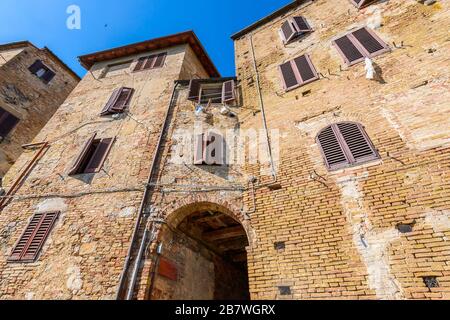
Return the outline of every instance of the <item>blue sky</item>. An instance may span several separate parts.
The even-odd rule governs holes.
[[[292,1],[288,0],[228,0],[222,1],[210,0],[88,0],[0,0],[0,43],[4,43],[22,40],[28,40],[40,47],[47,46],[82,77],[86,71],[78,64],[77,57],[81,55],[183,31],[194,30],[223,76],[235,75],[233,42],[229,37],[234,33]],[[81,9],[81,30],[69,30],[66,26],[66,21],[69,16],[66,12],[68,5],[78,5]]]

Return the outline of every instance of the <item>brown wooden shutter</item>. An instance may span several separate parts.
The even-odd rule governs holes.
[[[389,50],[388,46],[386,44],[367,28],[363,28],[353,32],[352,31],[352,35],[367,52],[367,57],[373,57]]]
[[[19,119],[5,110],[4,110],[0,108],[0,137],[6,137],[18,123]]]
[[[287,19],[282,25],[281,28],[281,32],[284,38],[283,41],[286,43],[293,39],[296,35],[296,31],[293,26],[292,23],[291,19]]]
[[[347,65],[351,65],[364,60],[364,54],[358,48],[354,43],[349,36],[345,36],[338,39],[337,39],[333,42],[337,48]]]
[[[108,101],[104,107],[101,112],[101,115],[105,115],[110,113],[113,106],[114,106],[118,99],[121,92],[122,88],[117,88],[119,89],[115,89],[112,94]]]
[[[279,66],[280,70],[283,81],[283,85],[285,90],[288,90],[298,85],[299,81],[296,75],[295,74],[291,61],[289,61]]]
[[[143,67],[147,59],[147,57],[143,57],[139,58],[134,69],[134,72],[142,70]]]
[[[49,69],[48,68],[44,74],[41,79],[47,84],[54,78],[55,74],[52,70]]]
[[[317,138],[319,146],[327,166],[331,170],[333,170],[345,167],[351,162],[347,158],[335,132],[333,126],[330,126],[320,132]]]
[[[234,101],[236,99],[235,94],[235,82],[234,80],[230,80],[223,83],[222,92],[222,103],[225,103]]]
[[[344,141],[348,151],[348,157],[353,164],[357,164],[380,158],[379,157],[378,154],[373,146],[364,129],[360,124],[354,123],[344,122],[346,123],[340,123],[336,125]]]
[[[59,212],[53,212],[51,213],[38,213],[34,215],[13,250],[8,260],[11,262],[34,262],[38,256],[56,221],[59,215]]]
[[[124,112],[125,108],[129,107],[129,104],[133,95],[135,89],[129,88],[124,87],[120,89],[120,92],[116,101],[111,107],[110,110],[113,112],[117,112],[119,113]]]
[[[165,58],[166,60],[167,53],[161,53],[157,55],[155,61],[153,68],[160,68],[164,66]]]
[[[69,172],[69,175],[74,175],[79,173],[80,168],[84,161],[93,143],[96,136],[96,133],[94,133],[87,142],[86,142],[72,167]]]
[[[196,79],[192,79],[190,82],[189,88],[188,99],[189,100],[197,102],[199,101],[200,89],[200,81]]]
[[[206,153],[205,146],[205,136],[204,134],[201,134],[194,136],[194,164],[197,165],[201,165],[204,163],[205,159],[205,151]]]
[[[319,79],[319,76],[314,67],[308,55],[303,55],[299,57],[294,59],[295,64],[301,77],[302,83],[303,84],[305,84],[313,81]]]
[[[298,16],[297,17],[293,17],[293,22],[298,32],[308,32],[312,30],[307,21],[304,17]]]
[[[210,132],[207,137],[205,143],[204,158],[204,162],[208,165],[224,165],[225,161],[224,157],[225,155],[224,151],[225,143],[224,139],[219,133]]]
[[[147,58],[147,59],[143,68],[145,70],[153,68],[155,62],[157,57],[156,55],[152,55],[148,57]]]
[[[109,152],[115,139],[111,138],[101,139],[97,146],[95,150],[84,171],[84,173],[95,173],[100,171]]]
[[[366,6],[375,1],[377,0],[350,0],[358,9],[362,8]]]
[[[45,67],[41,60],[37,60],[29,67],[29,71],[33,74],[36,74],[38,70],[39,70],[44,67]]]

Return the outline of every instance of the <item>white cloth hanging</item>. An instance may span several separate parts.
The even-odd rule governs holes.
[[[374,67],[373,68],[373,63],[371,59],[367,57],[365,59],[365,64],[366,78],[370,80],[374,79],[375,73],[376,73]]]

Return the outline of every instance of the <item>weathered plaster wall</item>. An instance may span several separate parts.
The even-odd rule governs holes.
[[[278,181],[282,188],[276,191],[258,187],[256,193],[256,210],[250,220],[258,239],[249,254],[250,291],[254,299],[281,298],[277,285],[289,283],[294,299],[339,298],[366,299],[449,299],[450,282],[448,210],[450,206],[449,178],[449,86],[448,65],[450,14],[448,2],[440,1],[429,7],[414,1],[381,1],[359,11],[348,1],[307,1],[296,9],[254,30],[252,35],[269,129],[280,129],[282,133]],[[362,123],[381,156],[381,160],[355,168],[331,172],[327,171],[315,139],[318,132],[329,124],[348,120]],[[370,25],[380,37],[390,45],[392,51],[374,59],[378,76],[377,81],[365,79],[364,63],[347,68],[330,41],[356,27]],[[246,107],[254,109],[239,113],[240,119],[245,119],[240,128],[260,128],[262,124],[249,34],[235,41],[237,68]],[[310,54],[313,64],[321,75],[320,80],[286,93],[282,89],[278,65],[304,53]],[[300,40],[284,46],[279,37],[278,30],[285,18],[295,15],[304,16],[315,30]],[[428,290],[421,276],[437,276],[441,287]],[[399,234],[396,224],[416,222],[412,233]],[[272,178],[260,175],[259,167],[249,167],[247,173],[258,176],[260,181],[269,182]],[[275,241],[284,241],[287,247],[282,253],[274,249]],[[246,207],[252,207],[252,195],[245,193]]]
[[[38,49],[32,46],[27,46],[20,49],[11,50],[0,54],[5,55],[8,62],[0,65],[0,107],[14,115],[20,119],[19,123],[0,145],[0,177],[4,176],[7,171],[23,151],[20,145],[30,143],[53,115],[57,109],[77,84],[78,80],[52,58],[47,51]],[[57,74],[49,84],[45,84],[38,78],[27,70],[37,59],[41,60]]]

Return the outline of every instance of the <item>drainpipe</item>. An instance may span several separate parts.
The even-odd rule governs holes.
[[[170,111],[179,82],[175,81],[171,96],[161,131],[159,137],[158,143],[151,163],[147,184],[141,202],[139,210],[139,214],[134,227],[132,239],[127,254],[122,272],[120,276],[118,289],[116,295],[116,299],[119,300],[125,284],[126,274],[130,266],[132,251],[138,236],[140,226],[145,214],[144,210],[146,201],[148,197],[150,189],[153,188],[151,184],[156,166],[156,162],[159,156],[159,152],[165,132],[167,128]],[[143,240],[140,247],[138,256],[136,260],[132,275],[126,299],[131,299],[136,281],[140,263],[142,256],[141,251],[145,243],[145,238],[149,236],[147,228],[144,232]]]
[[[260,108],[263,120],[264,129],[266,134],[268,153],[270,158],[273,181],[267,184],[272,184],[277,182],[277,175],[275,169],[272,152],[272,151],[266,117],[263,98],[261,90],[259,74],[255,55],[255,51],[253,41],[253,35],[254,34],[250,33],[249,38],[252,55],[254,69],[256,81],[256,86],[258,93]]]

